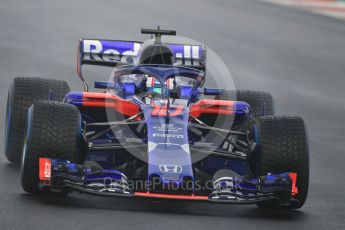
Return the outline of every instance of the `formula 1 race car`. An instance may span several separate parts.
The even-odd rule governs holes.
[[[155,36],[148,43],[112,40],[80,39],[78,51],[78,74],[84,85],[84,92],[72,92],[65,81],[33,77],[19,77],[13,80],[8,96],[5,141],[5,153],[9,161],[21,163],[21,184],[26,192],[34,194],[66,194],[72,191],[108,196],[193,200],[229,203],[257,203],[259,207],[272,208],[283,207],[293,209],[302,207],[307,197],[309,176],[309,162],[307,137],[304,122],[300,117],[275,116],[272,96],[267,92],[203,88],[206,77],[206,48],[202,45],[162,43],[161,35],[176,35],[175,31],[157,29],[142,29],[142,33]],[[84,64],[115,67],[109,81],[96,81],[94,85],[98,92],[90,92],[81,70]]]

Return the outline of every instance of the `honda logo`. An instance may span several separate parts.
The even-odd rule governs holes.
[[[171,165],[161,164],[163,165],[159,165],[159,168],[161,172],[168,173],[181,173],[182,171],[182,166],[178,165]]]

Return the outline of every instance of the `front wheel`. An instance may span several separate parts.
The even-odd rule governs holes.
[[[36,194],[42,192],[39,188],[39,158],[42,157],[53,158],[67,160],[73,162],[77,162],[80,155],[80,150],[79,146],[81,134],[81,118],[79,110],[74,106],[69,104],[58,102],[44,101],[42,102],[37,102],[31,106],[28,113],[26,133],[24,141],[24,147],[21,165],[21,179],[22,187],[26,192]]]
[[[279,173],[292,172],[297,173],[297,183],[298,193],[294,198],[298,201],[297,203],[293,202],[288,208],[293,209],[297,209],[303,206],[306,200],[308,192],[309,176],[309,160],[308,143],[305,125],[303,119],[299,117],[277,116],[266,116],[259,119],[260,157],[259,162],[261,175],[267,175],[267,173]],[[271,208],[280,208],[281,206],[274,200],[260,202],[258,207]]]

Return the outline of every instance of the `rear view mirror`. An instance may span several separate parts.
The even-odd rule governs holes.
[[[103,89],[115,89],[115,83],[111,82],[103,81],[95,81],[94,84],[94,88]]]

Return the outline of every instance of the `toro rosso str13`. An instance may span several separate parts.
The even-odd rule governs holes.
[[[231,90],[203,88],[206,77],[206,49],[203,45],[162,43],[161,35],[176,35],[175,31],[157,29],[142,29],[142,33],[151,34],[155,37],[148,42],[88,39],[81,39],[79,44],[77,71],[84,85],[84,92],[72,92],[65,81],[33,77],[21,77],[14,79],[8,94],[5,145],[5,153],[9,161],[21,163],[21,184],[26,192],[36,194],[66,194],[73,190],[97,195],[110,196],[194,200],[229,203],[256,203],[261,207],[270,208],[283,207],[293,209],[302,207],[308,194],[309,168],[308,145],[304,123],[301,118],[275,115],[271,93],[246,90]],[[109,81],[95,81],[94,87],[102,90],[91,93],[82,73],[83,64],[115,67]]]

